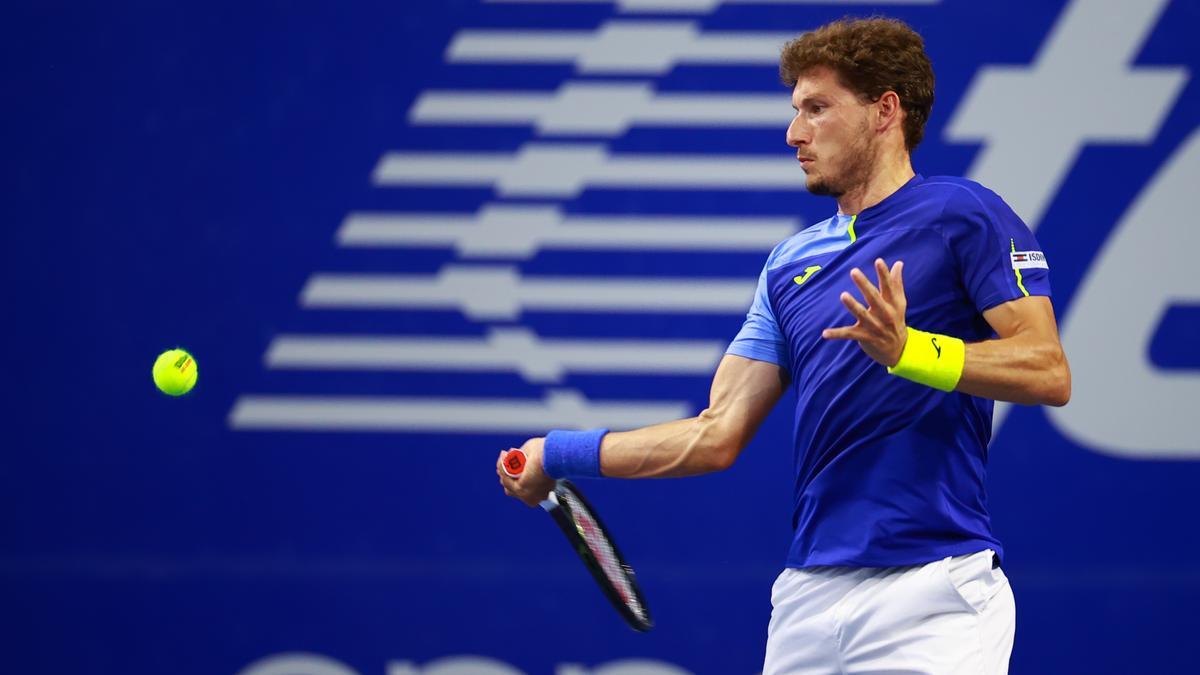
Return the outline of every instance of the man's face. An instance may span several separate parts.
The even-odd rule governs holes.
[[[869,123],[870,103],[865,103],[853,92],[841,84],[833,71],[822,66],[806,72],[798,79],[792,94],[792,104],[796,113],[787,131],[787,144],[797,149],[797,156],[806,174],[806,187],[811,194],[838,196],[868,181],[877,156],[877,145]]]

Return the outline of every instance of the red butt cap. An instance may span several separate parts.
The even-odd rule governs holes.
[[[526,463],[526,455],[520,449],[511,449],[505,456],[502,462],[502,466],[505,473],[512,478],[517,478],[523,473]]]

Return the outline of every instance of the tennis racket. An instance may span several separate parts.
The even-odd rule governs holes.
[[[653,621],[635,576],[634,570],[628,565],[590,504],[573,484],[566,480],[559,480],[546,500],[541,503],[542,508],[550,514],[614,608],[631,628],[640,632],[649,631],[653,626]],[[509,477],[516,478],[524,472],[526,458],[522,450],[509,450],[502,463],[503,469]]]

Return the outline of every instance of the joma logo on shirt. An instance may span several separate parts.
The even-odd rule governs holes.
[[[794,277],[794,282],[798,285],[802,285],[816,272],[822,268],[818,265],[816,266],[810,266],[805,269],[803,274]]]

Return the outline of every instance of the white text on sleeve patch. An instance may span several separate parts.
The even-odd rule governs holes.
[[[1039,268],[1048,269],[1048,264],[1044,255],[1041,251],[1026,251],[1022,252],[1014,251],[1011,254],[1012,269],[1022,269]]]

